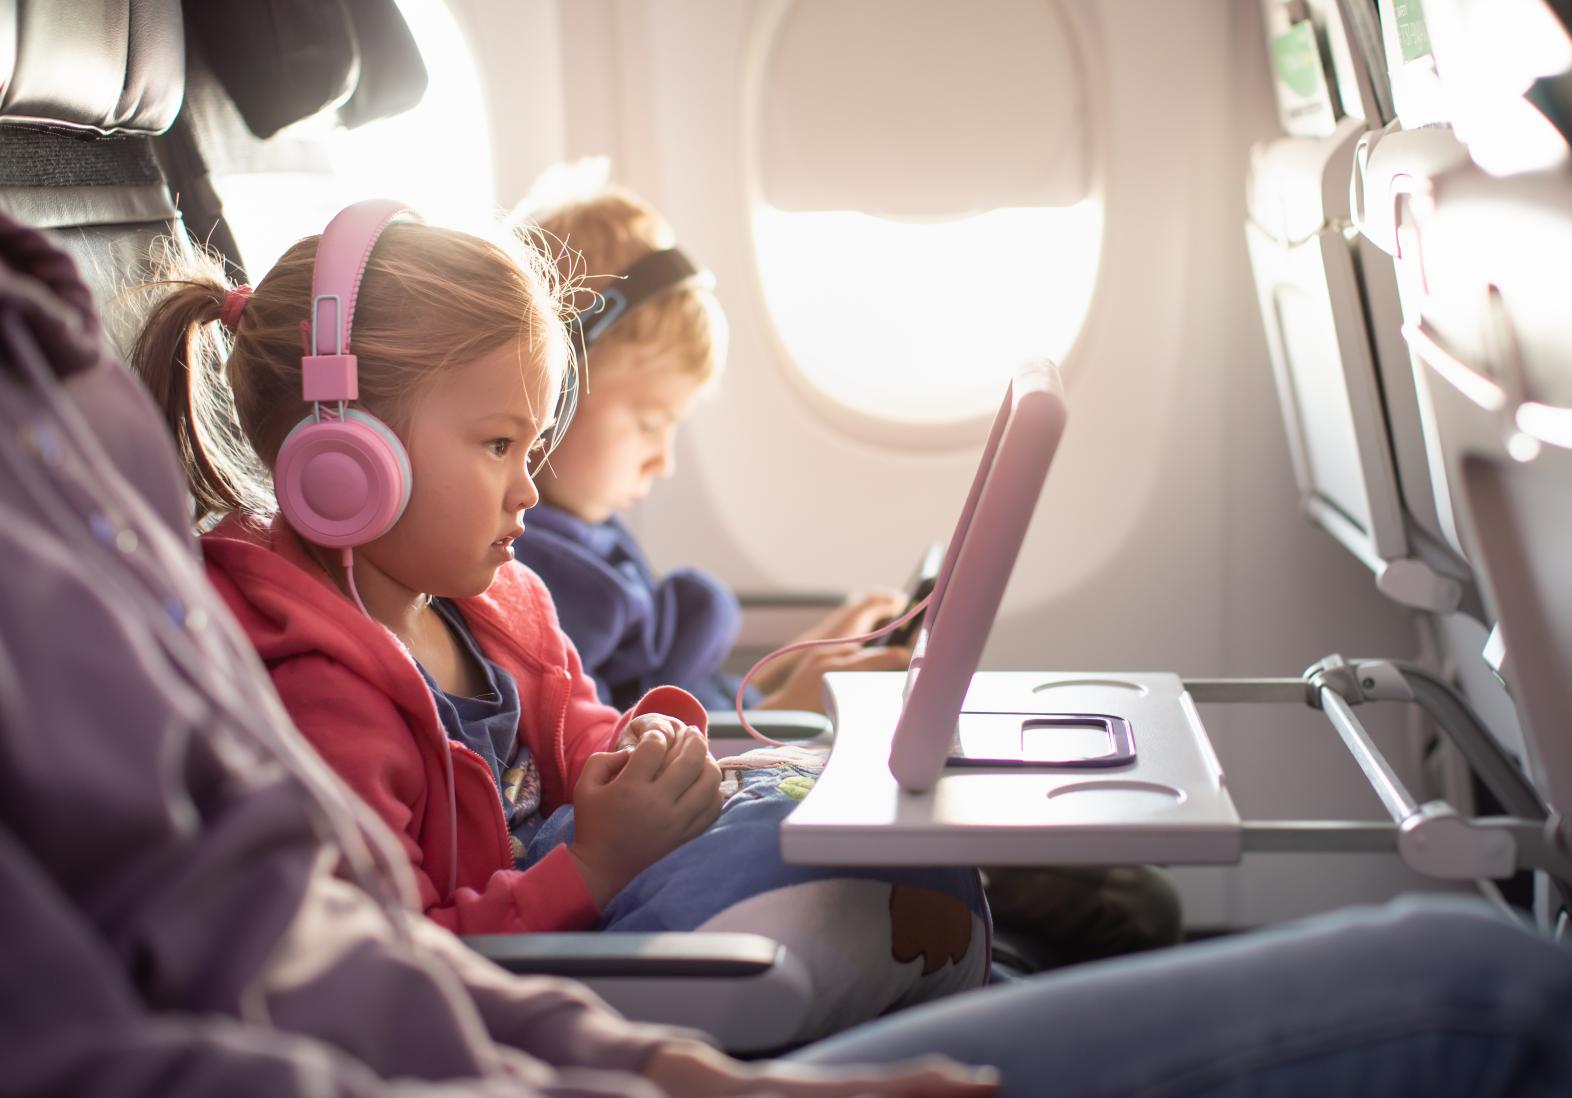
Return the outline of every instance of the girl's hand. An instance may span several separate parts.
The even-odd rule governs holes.
[[[840,637],[859,636],[870,632],[882,622],[892,619],[904,611],[907,601],[906,596],[900,592],[884,590],[852,598],[789,643]],[[761,691],[768,695],[784,689],[789,678],[814,655],[810,654],[791,654],[772,661],[754,680]],[[822,706],[816,699],[811,705],[803,706],[776,705],[772,708],[804,708],[819,710]],[[813,690],[817,690],[817,676],[813,680]]]
[[[695,730],[681,733],[674,743],[668,743],[666,732],[648,727],[632,749],[591,754],[574,789],[575,839],[569,848],[597,905],[602,906],[644,868],[705,830],[718,817],[723,799],[720,792],[721,770],[708,752],[706,739]]]
[[[777,690],[765,695],[758,708],[823,711],[822,676],[831,671],[860,671],[905,670],[910,660],[911,650],[907,647],[863,647],[847,645],[806,651]]]
[[[739,1062],[697,1042],[676,1041],[655,1050],[641,1073],[675,1098],[717,1098],[762,1094],[793,1098],[877,1098],[882,1095],[903,1098],[985,1098],[998,1092],[998,1074],[991,1068],[971,1068],[939,1056],[890,1065],[863,1067],[826,1067],[793,1064],[780,1061]]]
[[[668,748],[677,743],[685,733],[702,736],[697,728],[664,714],[648,713],[632,718],[619,734],[614,749],[619,750],[631,749],[639,743],[646,731],[654,731],[663,736]]]

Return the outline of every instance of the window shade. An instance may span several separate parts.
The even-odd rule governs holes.
[[[786,7],[764,52],[758,111],[758,177],[766,203],[783,210],[859,210],[899,218],[948,218],[1001,207],[1072,205],[1085,197],[1091,177],[1085,60],[1065,12],[1052,0],[795,0]]]

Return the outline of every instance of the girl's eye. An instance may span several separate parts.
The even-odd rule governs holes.
[[[505,438],[498,438],[488,441],[487,445],[495,455],[500,457],[506,455],[512,444],[512,440]]]

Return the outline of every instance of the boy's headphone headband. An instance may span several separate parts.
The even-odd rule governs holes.
[[[672,293],[695,288],[711,289],[714,285],[714,274],[697,264],[677,247],[653,252],[641,258],[619,276],[617,281],[600,291],[599,298],[592,307],[577,312],[567,321],[581,357],[626,314],[642,305]]]

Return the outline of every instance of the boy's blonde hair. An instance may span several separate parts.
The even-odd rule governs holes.
[[[624,188],[606,187],[586,197],[568,200],[531,216],[530,221],[558,244],[556,258],[560,279],[575,283],[574,305],[587,308],[590,292],[600,292],[645,255],[674,246],[674,232],[662,216],[649,204]],[[712,291],[696,287],[670,293],[633,309],[609,328],[595,344],[590,363],[647,361],[694,376],[703,384],[717,375],[724,364],[727,332],[724,314]]]
[[[230,332],[220,327],[221,310],[232,287],[215,257],[177,252],[164,265],[168,274],[144,288],[158,297],[132,349],[131,364],[163,409],[187,470],[198,522],[236,511],[268,512],[274,505],[269,475],[285,436],[311,409],[302,399],[301,366],[319,235],[294,244],[258,284]],[[572,351],[564,331],[561,283],[538,249],[513,249],[465,233],[417,223],[395,222],[383,232],[369,260],[357,295],[351,349],[357,357],[359,405],[402,434],[415,396],[445,367],[470,363],[512,342],[520,347],[521,383],[557,343],[565,365],[556,401],[560,408],[573,376]]]

